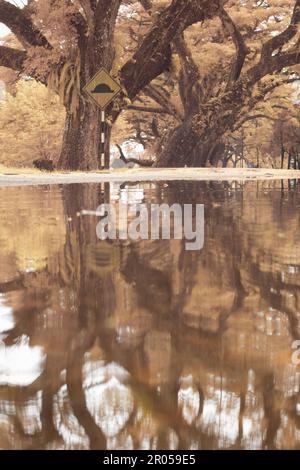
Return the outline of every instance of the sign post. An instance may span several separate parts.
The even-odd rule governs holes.
[[[106,127],[105,110],[101,110],[101,126],[100,145],[100,165],[101,169],[105,168],[105,139]]]
[[[121,91],[121,87],[118,82],[116,82],[105,68],[101,68],[91,80],[86,85],[83,90],[89,97],[96,106],[100,108],[101,112],[100,146],[99,165],[101,169],[109,166],[109,157],[106,158],[106,144],[105,140],[106,134],[106,116],[105,109],[108,107]]]

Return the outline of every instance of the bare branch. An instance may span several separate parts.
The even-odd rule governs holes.
[[[274,55],[270,61],[269,61],[267,70],[269,74],[281,71],[283,68],[299,64],[300,62],[300,50],[280,54],[277,54],[275,57]]]
[[[121,145],[117,144],[116,145],[120,154],[120,159],[126,164],[132,163],[137,164],[143,167],[151,167],[154,165],[154,161],[145,159],[129,158],[126,157],[122,148]]]
[[[146,11],[149,11],[152,7],[152,0],[139,0],[141,4]]]

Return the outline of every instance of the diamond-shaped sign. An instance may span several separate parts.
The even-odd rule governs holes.
[[[121,91],[121,87],[111,76],[103,67],[97,73],[87,84],[83,89],[89,96],[95,104],[103,110],[112,102]]]

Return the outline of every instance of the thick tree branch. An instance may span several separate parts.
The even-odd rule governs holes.
[[[133,110],[141,112],[151,113],[158,114],[169,114],[171,113],[163,108],[157,107],[140,106],[136,105],[130,105],[126,108],[129,110]]]
[[[228,13],[222,7],[219,14],[222,24],[224,28],[231,37],[235,46],[236,50],[236,57],[231,69],[227,87],[228,87],[239,78],[243,68],[247,54],[250,52],[249,48],[247,47],[243,38],[239,30],[233,21]]]
[[[92,67],[91,73],[95,73],[99,66],[103,66],[109,69],[111,68],[114,58],[114,37],[115,25],[117,18],[119,9],[121,4],[121,0],[99,0],[95,10],[95,30],[89,46],[91,56],[93,52],[93,56],[90,62]]]
[[[51,50],[51,46],[48,41],[34,25],[30,17],[30,15],[25,9],[21,9],[10,3],[4,0],[0,0],[0,22],[4,23],[15,35],[21,43],[25,49],[30,46],[37,46],[44,47]]]
[[[77,7],[77,11],[73,13],[72,17],[70,19],[70,23],[76,30],[80,39],[79,43],[86,34],[88,29],[88,24],[87,19],[85,15],[85,11],[80,0],[64,0],[64,3],[71,7],[75,4]]]
[[[122,148],[121,145],[117,144],[116,145],[120,154],[120,160],[121,160],[126,164],[133,163],[143,167],[151,167],[154,165],[154,161],[143,159],[132,158],[128,158],[126,157]]]
[[[296,0],[293,12],[289,26],[281,33],[277,36],[273,37],[263,45],[262,49],[261,58],[260,62],[262,63],[272,56],[272,53],[282,47],[287,43],[297,34],[299,30],[298,26],[300,22],[300,0]]]
[[[90,26],[88,27],[92,27],[94,23],[94,11],[91,4],[90,0],[79,0],[79,2],[84,12],[87,23]]]
[[[173,0],[169,6],[162,11],[154,25],[144,39],[138,51],[134,54],[133,58],[126,63],[121,70],[120,77],[123,85],[126,90],[128,95],[131,100],[147,85],[155,78],[165,71],[170,67],[171,57],[170,45],[176,36],[184,31],[188,26],[216,15],[220,6],[224,4],[228,0]]]
[[[206,146],[211,147],[213,143],[217,141],[227,132],[233,130],[244,116],[252,110],[255,105],[268,91],[269,86],[264,83],[259,83],[258,89],[253,96],[252,92],[255,86],[261,79],[267,75],[279,72],[284,68],[300,63],[300,52],[296,45],[288,51],[282,52],[282,46],[299,32],[294,26],[300,24],[299,11],[300,0],[296,0],[291,22],[293,29],[293,35],[288,27],[285,33],[279,35],[280,39],[271,42],[271,56],[267,56],[249,70],[245,72],[222,93],[222,92],[208,100],[201,106],[199,111],[191,120],[187,120],[172,133],[168,143],[161,153],[159,165],[173,164],[173,159],[181,165],[191,162],[190,164],[206,164],[207,160]],[[272,54],[280,45],[277,55]],[[187,142],[184,147],[181,142]],[[201,147],[202,151],[197,151]]]
[[[3,46],[0,46],[0,66],[6,67],[11,69],[17,71],[21,72],[23,70],[24,66],[24,62],[26,58],[27,55],[25,51],[23,51]]]

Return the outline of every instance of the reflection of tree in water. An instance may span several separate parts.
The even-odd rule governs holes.
[[[200,252],[186,252],[182,241],[98,242],[95,233],[97,218],[77,216],[82,209],[94,210],[108,195],[107,187],[74,185],[60,190],[53,188],[28,189],[25,197],[17,193],[24,224],[14,231],[13,219],[18,219],[19,213],[7,213],[7,204],[16,197],[14,190],[3,190],[1,212],[8,220],[0,235],[0,244],[8,243],[1,252],[0,307],[0,326],[7,350],[15,347],[16,361],[25,350],[28,357],[27,384],[21,387],[14,383],[19,369],[12,360],[10,370],[0,372],[0,447],[5,448],[186,448],[299,448],[299,370],[291,364],[291,343],[299,334],[300,233],[298,216],[299,194],[297,186],[289,193],[285,187],[274,190],[251,183],[244,188],[235,184],[169,183],[146,189],[146,200],[188,203],[205,203],[205,248]],[[40,235],[30,229],[29,218],[40,221]],[[21,247],[25,237],[27,249],[22,256]],[[134,187],[125,191],[134,199]],[[25,256],[31,267],[22,262]]]

